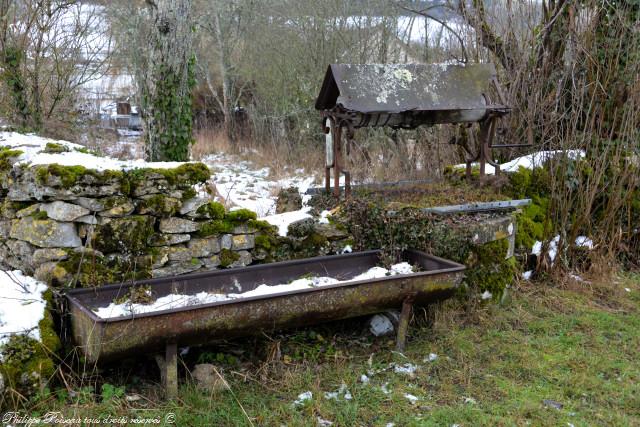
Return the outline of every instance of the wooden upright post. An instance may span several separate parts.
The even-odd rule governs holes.
[[[396,347],[396,351],[402,353],[405,349],[407,333],[413,305],[415,295],[411,294],[412,295],[407,296],[403,302],[402,308],[399,321],[397,330]]]
[[[333,168],[334,172],[334,196],[339,199],[340,195],[340,188],[341,162],[341,134],[342,132],[340,124],[333,124],[335,131],[333,140],[334,162]]]
[[[178,384],[177,361],[177,343],[167,343],[166,347],[165,362],[165,377],[164,375],[166,395],[167,399],[172,399],[178,396]]]

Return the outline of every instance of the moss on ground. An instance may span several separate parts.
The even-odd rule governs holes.
[[[44,153],[55,154],[59,153],[68,152],[70,151],[68,147],[62,144],[48,142],[45,146],[44,150],[43,151]]]

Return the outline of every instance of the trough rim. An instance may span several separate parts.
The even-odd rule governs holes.
[[[441,269],[424,271],[407,274],[399,274],[372,279],[366,279],[291,291],[285,291],[272,294],[255,296],[195,305],[116,317],[104,318],[98,316],[75,296],[114,289],[127,289],[135,285],[158,281],[185,280],[196,278],[226,275],[241,270],[264,270],[280,266],[297,265],[320,262],[337,258],[344,259],[363,257],[382,253],[381,249],[376,249],[345,254],[341,254],[307,258],[243,267],[236,269],[221,269],[168,277],[111,284],[93,288],[83,288],[67,290],[64,294],[70,303],[78,308],[87,315],[97,324],[103,324],[132,321],[138,318],[150,317],[179,312],[195,311],[218,306],[243,303],[258,300],[262,300],[343,287],[350,287],[386,281],[391,277],[395,280],[410,277],[421,277],[462,271],[466,270],[466,266],[454,261],[432,255],[420,250],[410,249],[401,252],[406,253],[414,253],[451,267]]]

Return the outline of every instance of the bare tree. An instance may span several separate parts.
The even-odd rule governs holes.
[[[60,121],[70,121],[75,111],[78,89],[89,82],[102,76],[109,65],[111,39],[107,28],[102,21],[101,7],[82,4],[76,0],[53,1],[49,0],[0,0],[0,53],[0,65],[2,72],[2,79],[12,99],[11,114],[19,120],[21,125],[38,131],[43,130],[45,123],[55,117]]]

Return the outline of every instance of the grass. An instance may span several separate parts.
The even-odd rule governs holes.
[[[366,326],[362,320],[340,322],[272,337],[235,341],[216,347],[212,351],[237,354],[230,361],[218,364],[231,390],[212,392],[200,391],[188,381],[182,386],[179,399],[165,403],[153,397],[159,393],[158,386],[138,384],[128,376],[120,377],[128,393],[143,390],[148,397],[131,404],[115,393],[69,402],[46,395],[32,409],[37,413],[60,409],[66,416],[119,415],[164,418],[169,411],[175,413],[177,426],[235,426],[252,425],[269,426],[316,426],[318,417],[332,421],[334,426],[384,426],[391,422],[398,426],[497,426],[528,425],[543,426],[640,425],[640,365],[637,358],[640,347],[640,276],[624,275],[612,284],[589,284],[571,281],[560,288],[540,283],[520,284],[511,294],[511,301],[503,306],[475,303],[472,310],[464,310],[460,302],[447,302],[436,309],[433,327],[424,327],[424,311],[417,311],[405,357],[392,352],[393,342],[388,338],[370,338],[363,330]],[[414,363],[421,366],[414,377],[396,373],[388,365],[394,363]],[[343,381],[354,399],[326,400],[323,392],[338,390]],[[313,399],[302,406],[291,405],[299,394],[306,391],[313,392]],[[202,354],[191,351],[184,363],[191,367]],[[104,374],[103,380],[118,381],[116,371]],[[368,371],[375,371],[367,385],[359,378]],[[404,393],[420,397],[415,404],[410,403]],[[431,352],[439,357],[431,362],[422,360]],[[381,388],[385,383],[391,392],[386,395]],[[281,357],[264,356],[279,353]]]

